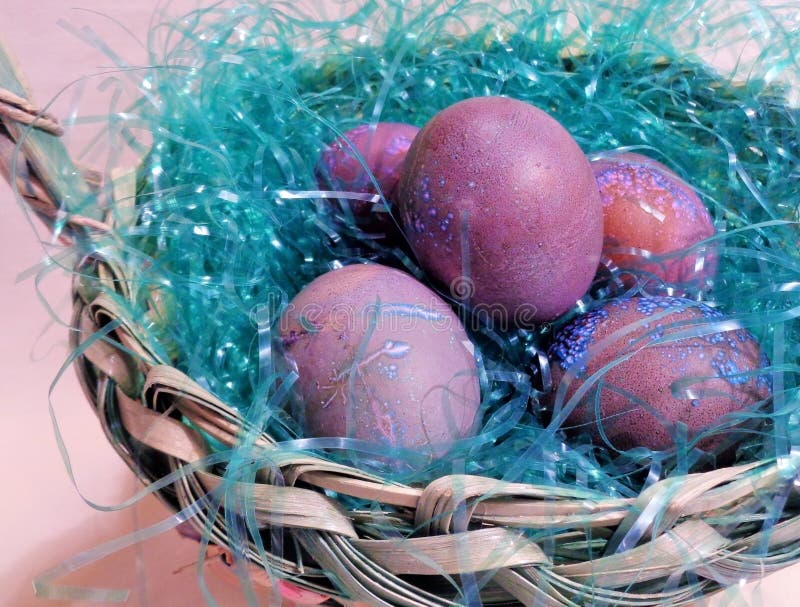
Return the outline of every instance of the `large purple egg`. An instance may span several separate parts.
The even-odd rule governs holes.
[[[591,162],[599,187],[604,213],[604,251],[620,268],[647,271],[671,283],[692,283],[701,287],[716,273],[716,253],[710,246],[696,247],[698,243],[714,235],[715,230],[710,214],[694,190],[676,174],[659,162],[642,155],[631,153],[604,154]]]
[[[324,150],[316,169],[317,178],[321,189],[364,194],[378,194],[373,178],[384,197],[391,207],[394,203],[401,170],[409,148],[420,128],[409,124],[388,122],[361,125],[348,131]],[[371,231],[387,230],[393,222],[390,215],[382,204],[359,200],[346,201],[362,228]],[[360,154],[365,164],[358,159],[354,150]]]
[[[406,273],[376,264],[355,264],[328,272],[308,284],[291,302],[280,321],[280,335],[285,355],[296,367],[299,377],[296,385],[300,402],[296,413],[308,437],[348,437],[419,450],[433,456],[444,453],[454,440],[468,436],[475,430],[476,416],[480,402],[477,368],[472,345],[458,318],[447,304],[431,290]]]
[[[678,423],[686,424],[689,439],[714,426],[726,415],[752,406],[769,397],[771,391],[769,379],[759,372],[767,362],[752,334],[741,328],[708,333],[702,326],[726,320],[722,313],[701,303],[675,297],[637,297],[612,301],[571,321],[557,333],[549,350],[552,365],[555,397],[559,383],[568,370],[574,376],[555,409],[567,404],[590,376],[600,371],[603,378],[584,393],[566,420],[568,426],[587,431],[598,444],[605,444],[603,434],[614,448],[624,450],[637,446],[662,451],[675,445],[675,431]],[[722,434],[713,434],[699,441],[699,448],[714,450],[724,438]]]
[[[570,134],[558,122],[542,110],[521,101],[503,97],[478,97],[459,102],[436,114],[417,135],[409,151],[399,185],[398,204],[405,233],[421,265],[457,297],[503,321],[523,325],[554,319],[569,309],[586,292],[596,272],[601,252],[603,232],[602,210],[598,189],[588,160]]]

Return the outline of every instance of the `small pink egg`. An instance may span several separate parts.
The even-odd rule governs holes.
[[[552,366],[555,400],[559,383],[568,370],[575,374],[557,408],[567,403],[590,376],[602,370],[602,379],[583,395],[566,420],[568,426],[588,432],[597,444],[604,445],[603,433],[614,448],[626,450],[637,446],[661,451],[673,447],[675,424],[682,423],[687,426],[690,439],[702,431],[715,426],[724,415],[752,406],[769,397],[771,389],[768,377],[758,372],[767,362],[752,334],[742,328],[688,337],[662,343],[652,342],[680,331],[690,331],[689,322],[714,323],[725,319],[722,313],[701,303],[674,297],[638,297],[616,300],[575,318],[557,332],[549,351]],[[699,441],[698,447],[711,451],[721,442],[722,436],[712,435]]]
[[[692,283],[701,288],[716,272],[716,256],[712,246],[695,248],[685,254],[674,255],[714,235],[714,226],[708,211],[692,188],[663,164],[639,154],[627,153],[612,153],[592,160],[592,166],[601,196],[604,218],[604,252],[622,269],[647,271],[670,283]],[[651,262],[647,257],[625,249],[638,249],[656,257]]]
[[[377,191],[369,173],[375,178],[381,193],[391,206],[394,201],[398,182],[406,155],[419,128],[405,123],[381,122],[374,124],[365,124],[348,131],[324,150],[316,170],[320,189],[375,195]],[[362,228],[371,231],[382,231],[394,223],[381,202],[375,203],[367,201],[353,200],[347,202]],[[353,149],[357,150],[366,164],[366,169],[356,156]]]

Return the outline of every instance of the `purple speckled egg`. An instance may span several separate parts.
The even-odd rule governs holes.
[[[568,402],[588,377],[615,361],[620,361],[605,372],[600,383],[594,384],[580,399],[566,420],[566,426],[588,431],[597,444],[605,444],[600,428],[614,448],[624,450],[637,446],[662,451],[674,445],[674,427],[679,422],[686,425],[689,439],[716,425],[722,416],[752,406],[769,397],[772,387],[767,376],[757,372],[768,363],[753,335],[742,328],[681,338],[667,343],[653,343],[660,339],[703,328],[703,324],[725,321],[721,312],[698,302],[674,297],[636,297],[614,300],[574,319],[558,331],[549,350],[554,380],[554,409],[558,410]],[[713,451],[723,439],[720,433],[699,440],[698,447]],[[559,383],[569,369],[574,377],[566,387],[563,400],[556,394]],[[595,405],[599,401],[600,424]]]
[[[342,138],[337,139],[324,150],[316,168],[317,179],[320,189],[376,195],[377,191],[369,173],[371,173],[388,203],[393,206],[401,170],[411,143],[420,129],[410,124],[387,122],[364,124],[347,131]],[[351,208],[356,219],[361,227],[370,231],[387,230],[393,223],[391,217],[382,204],[358,200],[351,200],[346,202]],[[353,147],[361,155],[369,170],[368,172],[353,152]]]
[[[308,284],[291,302],[280,321],[280,335],[285,357],[296,367],[299,377],[296,385],[300,401],[296,413],[307,437],[348,437],[419,450],[434,456],[443,454],[454,440],[468,436],[475,430],[476,416],[481,401],[473,347],[459,319],[441,298],[409,274],[377,264],[354,264],[328,272]]]
[[[488,310],[494,318],[524,326],[558,317],[584,295],[596,272],[602,248],[602,210],[598,189],[588,160],[570,134],[551,116],[528,103],[504,97],[479,97],[461,101],[436,114],[420,131],[409,151],[399,185],[398,204],[404,231],[419,261],[426,271],[474,307]]]
[[[716,273],[716,254],[711,246],[694,248],[684,254],[674,255],[714,235],[714,226],[708,211],[693,189],[677,175],[661,163],[642,155],[631,153],[611,153],[592,160],[592,165],[600,192],[604,215],[604,252],[622,269],[643,270],[672,283],[694,283],[701,287]],[[637,249],[657,257],[654,262],[643,255],[625,252],[625,249]]]

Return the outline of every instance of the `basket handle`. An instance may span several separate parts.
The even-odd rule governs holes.
[[[73,162],[59,136],[64,131],[54,117],[41,110],[30,101],[31,94],[17,65],[7,48],[0,40],[0,172],[35,214],[40,217],[53,232],[67,241],[88,230],[107,230],[93,187],[99,185],[99,176],[94,171],[82,172]]]

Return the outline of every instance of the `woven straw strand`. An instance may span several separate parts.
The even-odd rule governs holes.
[[[4,88],[0,87],[0,115],[25,125],[33,125],[33,127],[60,137],[65,132],[54,116],[44,113],[27,100]]]

